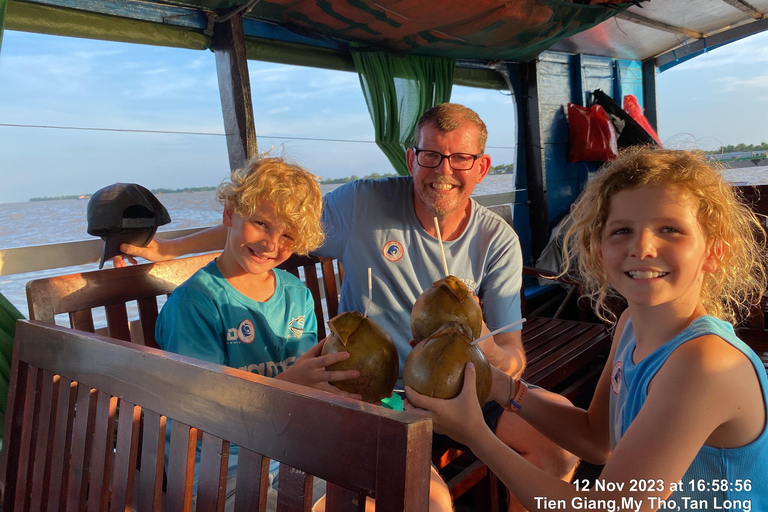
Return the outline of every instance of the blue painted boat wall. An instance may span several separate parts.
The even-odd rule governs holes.
[[[643,92],[642,63],[638,61],[622,60],[584,55],[575,55],[553,52],[544,52],[538,59],[538,98],[544,181],[546,190],[548,224],[550,231],[567,212],[580,193],[589,175],[598,169],[600,162],[567,163],[569,136],[566,112],[568,102],[583,105],[590,105],[590,93],[598,88],[610,96],[632,94],[637,98],[640,105],[644,104]],[[528,207],[528,194],[524,191],[517,193],[514,208],[514,227],[520,237],[525,263],[531,263],[531,232]],[[523,131],[529,128],[522,124],[518,114],[518,158],[517,169],[525,169],[525,154]],[[526,188],[526,173],[517,171],[517,190]],[[514,85],[520,78],[512,76],[511,81]]]

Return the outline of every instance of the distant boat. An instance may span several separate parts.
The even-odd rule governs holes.
[[[79,195],[77,198],[77,200],[86,200],[90,199],[90,195]]]

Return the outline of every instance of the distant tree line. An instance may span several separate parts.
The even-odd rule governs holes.
[[[512,174],[514,170],[514,164],[499,164],[501,165],[491,166],[488,174]]]
[[[171,189],[163,188],[151,189],[151,192],[155,194],[183,193],[184,192],[195,192],[212,191],[218,188],[214,186],[208,186],[206,187],[190,187],[178,189]]]
[[[38,201],[59,200],[65,200],[78,199],[82,197],[87,198],[90,196],[70,195],[62,195],[64,196],[48,197],[34,197],[29,199],[30,202]]]
[[[741,143],[737,145],[732,145],[722,146],[718,149],[713,151],[705,151],[704,154],[718,154],[725,153],[742,152],[746,152],[768,150],[768,143],[764,142],[758,145]]]
[[[216,190],[217,187],[213,186],[209,186],[205,187],[188,187],[177,189],[161,188],[151,189],[152,194],[165,194],[189,192],[199,192]],[[66,195],[51,197],[34,197],[29,199],[30,202],[37,201],[63,200],[80,199],[89,199],[92,194],[75,195]]]
[[[349,177],[335,178],[328,178],[320,181],[320,184],[326,185],[335,184],[342,184],[346,183],[360,179],[379,179],[389,177],[395,177],[399,175],[393,173],[383,174],[376,173],[372,173],[361,178],[356,175],[353,175]]]
[[[373,173],[360,178],[356,175],[340,178],[330,178],[319,181],[321,185],[342,184],[361,179],[378,179],[399,176],[394,173],[383,174]],[[216,190],[216,186],[210,186],[206,187],[188,187],[177,189],[162,188],[150,189],[153,194],[167,194],[189,192],[199,192]],[[77,199],[89,199],[92,194],[85,194],[81,195],[66,195],[51,197],[33,197],[28,200],[32,201],[68,200]],[[514,164],[501,164],[490,168],[489,174],[508,174],[513,172]],[[768,144],[765,148],[768,149]]]

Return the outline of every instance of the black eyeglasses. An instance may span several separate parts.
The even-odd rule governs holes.
[[[476,154],[460,153],[454,153],[449,155],[445,155],[435,151],[421,149],[414,146],[413,150],[415,154],[417,163],[421,166],[427,168],[436,168],[440,166],[444,158],[448,160],[450,166],[453,170],[460,171],[468,171],[473,167],[475,162],[483,153]]]

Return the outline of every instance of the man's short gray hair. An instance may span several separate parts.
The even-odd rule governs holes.
[[[484,153],[485,146],[487,139],[487,129],[485,124],[476,112],[469,108],[459,104],[451,103],[445,103],[429,108],[421,117],[417,123],[414,132],[414,144],[419,141],[422,128],[427,125],[432,125],[442,132],[449,132],[458,129],[462,124],[469,123],[478,127],[479,132],[478,136],[479,152]]]

